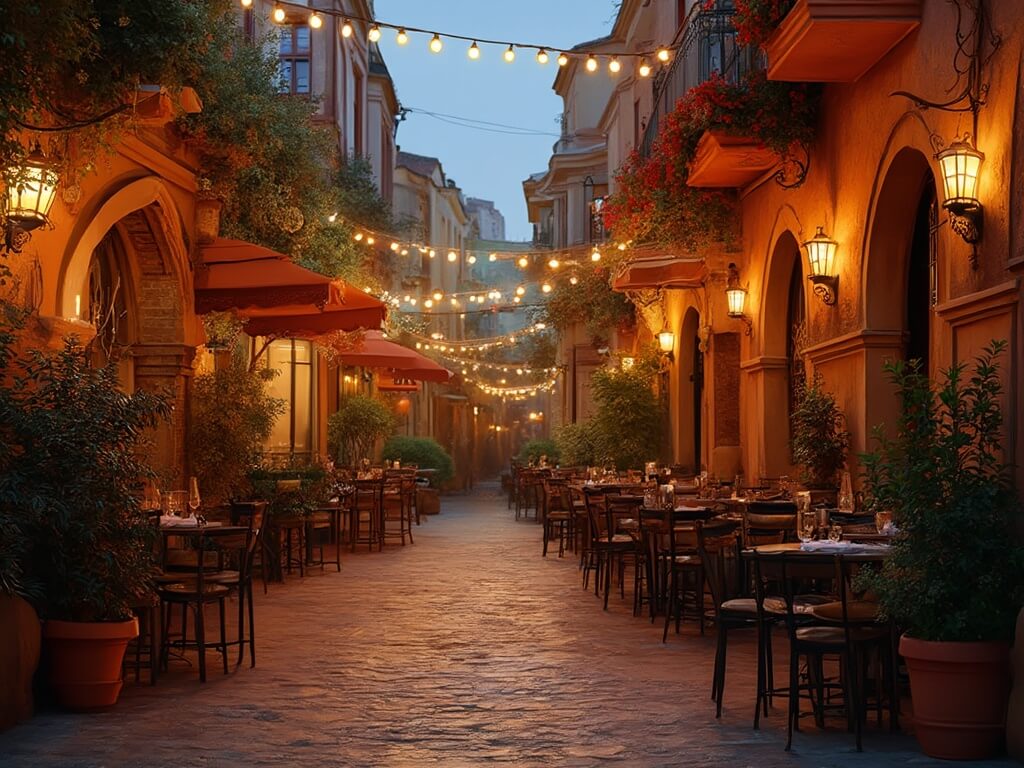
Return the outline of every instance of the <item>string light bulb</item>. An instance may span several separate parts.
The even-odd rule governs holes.
[[[400,248],[400,244],[396,242],[392,242],[390,245],[390,249],[394,252],[398,252]]]
[[[517,287],[515,291],[517,296],[523,296],[526,292],[526,288],[521,285]]]
[[[368,32],[367,36],[369,41],[374,43],[378,42],[381,38],[382,34],[381,29],[379,25],[375,23],[371,27]]]
[[[363,233],[359,232],[358,232],[353,236],[355,241],[358,242],[362,241],[364,237]]]
[[[368,245],[372,245],[376,242],[375,241],[374,237],[368,235],[365,239],[366,244]]]
[[[596,59],[593,54],[589,54],[586,61],[585,67],[587,71],[591,73],[595,72],[598,68],[598,63]]]
[[[397,31],[395,40],[397,45],[402,46],[407,45],[409,38],[404,28],[399,28],[399,30]]]
[[[560,265],[559,259],[555,258],[549,259],[548,266],[552,269],[558,269]]]
[[[346,18],[343,21],[341,28],[341,34],[343,38],[350,38],[353,34],[353,27],[350,19]]]
[[[578,277],[574,275],[572,276],[571,276],[569,281],[571,285],[577,285],[578,283]]]
[[[567,65],[569,61],[569,57],[563,52],[558,55],[557,59],[557,63],[561,68]]]
[[[476,41],[474,41],[468,50],[467,55],[472,60],[476,60],[480,58],[481,52],[479,47]]]
[[[620,72],[621,68],[621,65],[617,57],[613,56],[610,60],[608,66],[609,71],[614,74]]]
[[[638,70],[640,77],[647,78],[651,73],[651,68],[649,64],[645,58],[642,58]]]
[[[497,254],[495,253],[490,253],[488,258],[490,263],[496,262],[497,258]]]
[[[428,250],[428,255],[430,259],[434,259],[436,255],[436,251],[432,249]]]
[[[523,256],[518,261],[518,266],[524,269],[528,267],[529,261],[527,257]]]
[[[321,29],[323,22],[322,17],[315,11],[313,11],[310,16],[308,20],[308,24],[311,29]]]
[[[443,292],[439,289],[435,289],[432,296],[435,301],[439,301],[443,299]]]
[[[657,54],[657,59],[663,63],[669,61],[670,57],[670,53],[668,49],[664,47],[658,49]]]
[[[436,54],[441,52],[443,48],[443,43],[441,39],[436,32],[431,39],[429,43],[429,48],[432,52]]]
[[[274,8],[272,13],[272,17],[275,22],[279,24],[284,22],[286,18],[286,13],[284,8],[280,4],[276,4]]]
[[[544,282],[541,288],[542,292],[546,294],[550,293],[553,289],[550,283]]]
[[[458,257],[457,253],[454,251],[449,251],[447,254],[447,260],[449,263],[453,263],[457,261]]]
[[[471,255],[467,258],[467,262],[472,265],[476,263],[477,259],[475,255]]]
[[[504,60],[508,63],[514,62],[516,55],[512,45],[510,44],[506,50],[503,55]]]
[[[592,262],[598,262],[601,260],[602,256],[599,250],[595,249],[591,254],[591,258]]]
[[[549,55],[545,49],[541,48],[536,55],[536,59],[539,64],[544,65],[548,64],[550,59]]]
[[[432,308],[434,303],[432,299],[428,298],[423,303],[423,304],[426,309],[430,309]]]
[[[241,4],[242,8],[247,9],[251,8],[253,3],[253,0],[241,0]]]

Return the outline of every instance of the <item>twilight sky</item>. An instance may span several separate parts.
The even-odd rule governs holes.
[[[428,50],[429,35],[413,34],[405,47],[396,45],[393,31],[385,30],[380,45],[403,106],[458,117],[548,132],[553,135],[511,135],[463,127],[439,118],[413,111],[398,128],[397,141],[401,150],[439,157],[448,177],[454,179],[466,196],[493,199],[506,218],[507,238],[525,240],[532,236],[520,183],[530,174],[545,169],[557,134],[561,101],[551,89],[557,67],[553,55],[547,67],[537,64],[532,51],[519,51],[514,64],[503,62],[501,47],[481,45],[481,59],[472,62],[467,56],[468,43],[447,39],[442,53],[435,55]],[[381,21],[459,34],[565,48],[609,33],[614,17],[614,0],[520,0],[514,3],[479,0],[375,0],[376,15]]]

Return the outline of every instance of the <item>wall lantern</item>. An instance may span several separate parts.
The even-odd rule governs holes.
[[[970,135],[966,133],[963,139],[954,140],[947,148],[938,152],[935,156],[939,163],[944,190],[943,206],[950,214],[950,228],[969,244],[977,243],[981,237],[983,217],[983,209],[977,197],[978,176],[985,156],[970,143]]]
[[[818,226],[814,237],[802,244],[807,252],[809,267],[808,279],[813,285],[813,293],[820,298],[824,304],[830,306],[835,305],[837,299],[838,283],[838,277],[835,273],[835,255],[838,243],[826,235],[822,227]]]
[[[52,162],[45,157],[38,144],[25,159],[21,167],[9,169],[9,177],[13,179],[6,191],[6,224],[4,234],[4,247],[8,252],[19,253],[30,239],[32,230],[49,223],[48,215],[54,199],[58,182],[58,175]]]
[[[675,335],[673,331],[666,328],[657,333],[657,339],[660,351],[665,354],[670,361],[674,360],[674,355]]]
[[[742,320],[746,325],[745,335],[752,336],[752,321],[745,315],[745,303],[748,290],[741,285],[738,270],[735,263],[729,263],[728,268],[728,276],[726,288],[726,293],[728,309],[727,313],[729,317]]]

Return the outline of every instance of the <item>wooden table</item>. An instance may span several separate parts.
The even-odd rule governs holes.
[[[891,549],[887,546],[871,546],[852,544],[844,552],[838,548],[834,550],[802,550],[802,543],[796,542],[788,543],[759,545],[743,551],[743,557],[750,559],[756,554],[782,557],[800,562],[827,561],[831,562],[836,555],[842,555],[847,561],[867,563],[881,562],[890,556]]]

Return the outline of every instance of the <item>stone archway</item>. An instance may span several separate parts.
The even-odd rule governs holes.
[[[125,388],[167,392],[174,408],[171,417],[155,431],[151,454],[154,467],[175,487],[183,487],[187,476],[186,431],[190,400],[194,346],[189,345],[193,332],[192,278],[178,210],[163,182],[154,176],[128,183],[107,196],[78,237],[70,241],[57,285],[57,312],[63,316],[73,315],[77,306],[87,306],[90,276],[96,277],[96,258],[105,259],[118,273],[123,328],[119,367]]]

